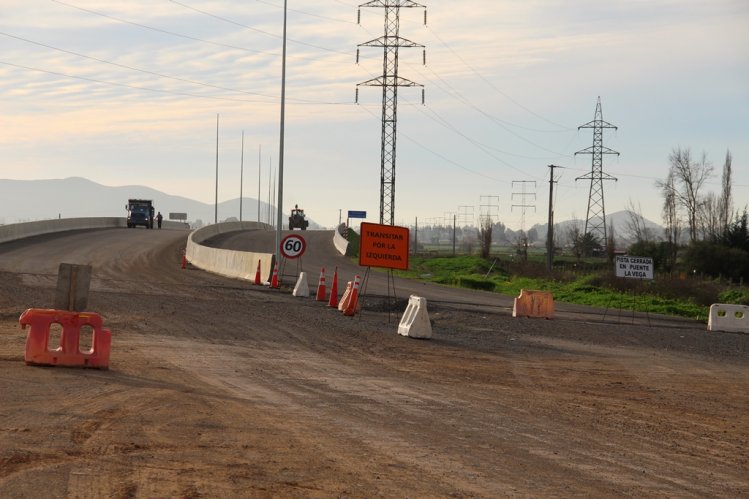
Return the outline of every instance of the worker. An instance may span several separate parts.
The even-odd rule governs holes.
[[[157,217],[157,221],[158,229],[161,229],[162,225],[163,216],[162,215],[160,212],[158,212]]]

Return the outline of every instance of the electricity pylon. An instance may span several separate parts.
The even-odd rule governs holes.
[[[603,172],[603,154],[614,154],[618,156],[620,153],[603,146],[603,129],[617,129],[617,127],[603,120],[602,115],[601,99],[599,95],[593,120],[577,128],[593,128],[593,145],[574,154],[592,154],[592,166],[590,174],[576,178],[576,180],[591,180],[584,234],[589,234],[599,240],[605,252],[608,244],[604,201],[603,180],[617,180],[616,178]]]
[[[356,91],[356,99],[357,103],[359,86],[373,86],[382,87],[381,171],[380,192],[380,223],[394,225],[395,211],[395,186],[397,107],[398,87],[422,87],[422,104],[424,100],[423,85],[398,76],[398,53],[400,47],[425,47],[399,36],[400,8],[424,8],[424,22],[426,26],[426,7],[409,0],[372,0],[359,6],[358,17],[359,24],[361,19],[361,7],[377,7],[385,9],[384,35],[359,45],[358,47],[382,47],[384,54],[383,71],[382,75],[358,84]],[[359,48],[357,48],[357,64],[359,59]],[[423,57],[425,63],[425,53]]]

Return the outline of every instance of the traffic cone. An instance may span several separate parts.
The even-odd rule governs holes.
[[[279,288],[278,269],[278,265],[277,261],[274,267],[273,272],[269,288]]]
[[[326,287],[325,268],[322,266],[316,296],[316,301],[325,301],[326,293]]]
[[[328,304],[328,307],[337,308],[338,304],[338,300],[337,281],[338,283],[337,274],[337,268],[336,266],[334,273],[331,287],[330,296]]]
[[[360,282],[360,276],[356,275],[354,281],[349,301],[346,307],[344,308],[343,313],[346,316],[352,316],[356,313],[358,305],[358,294]]]
[[[187,267],[187,259],[185,253],[183,252],[181,260],[181,267],[182,269],[186,269]]]
[[[254,284],[257,285],[261,285],[261,274],[260,276],[261,270],[261,260],[258,260],[258,262],[255,279],[254,280]]]

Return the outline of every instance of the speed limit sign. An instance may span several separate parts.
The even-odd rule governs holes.
[[[281,242],[280,249],[282,256],[288,259],[294,259],[302,256],[306,249],[306,241],[300,235],[290,234],[283,238]]]

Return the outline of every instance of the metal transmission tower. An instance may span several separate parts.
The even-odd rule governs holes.
[[[395,199],[396,134],[397,122],[397,107],[398,87],[422,87],[422,104],[424,100],[423,85],[398,76],[398,52],[401,47],[425,47],[399,36],[400,8],[424,8],[424,22],[426,26],[426,7],[409,0],[373,0],[358,7],[377,7],[385,9],[384,35],[359,45],[358,47],[382,47],[384,54],[383,71],[382,75],[357,85],[356,98],[357,103],[359,86],[373,86],[382,87],[381,175],[380,198],[380,223],[394,225]],[[361,10],[358,10],[358,23],[361,19]],[[357,64],[359,59],[359,48],[357,48]],[[423,57],[425,63],[425,51]]]
[[[610,154],[620,155],[619,153],[603,146],[603,129],[617,129],[617,127],[603,120],[602,113],[601,100],[599,95],[597,102],[594,120],[578,127],[578,129],[593,128],[593,145],[574,154],[592,154],[592,168],[590,174],[576,178],[576,180],[591,180],[588,204],[584,234],[590,234],[598,239],[605,251],[608,242],[605,215],[603,180],[617,180],[616,178],[603,172],[603,154]]]

